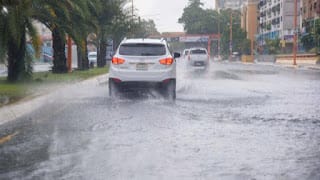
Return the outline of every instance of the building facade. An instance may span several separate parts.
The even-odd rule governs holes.
[[[232,9],[237,10],[235,9],[240,9],[243,2],[243,0],[215,0],[215,8],[218,9]]]
[[[294,26],[294,0],[260,0],[258,6],[259,16],[258,20],[259,20],[257,40],[258,45],[262,46],[265,44],[265,40],[268,39],[272,40],[279,39],[288,43],[292,44],[294,36],[295,31]],[[298,0],[297,11],[297,15],[299,15],[300,0]],[[297,27],[299,27],[300,22],[300,18],[297,18]]]
[[[316,25],[320,23],[316,22],[319,21],[320,17],[320,0],[302,0],[301,7],[301,19],[302,23],[301,26],[301,30],[302,34],[314,33],[316,28]]]
[[[257,20],[258,14],[258,5],[259,1],[257,0],[249,0],[245,2],[244,1],[241,11],[241,28],[245,31],[247,32],[247,38],[251,40],[255,40],[256,35],[258,30],[258,18]]]

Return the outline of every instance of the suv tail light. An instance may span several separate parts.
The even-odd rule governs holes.
[[[120,64],[124,64],[125,60],[120,58],[114,57],[112,59],[112,64],[119,65]]]
[[[112,81],[116,83],[121,83],[122,81],[120,79],[116,78],[111,78]]]
[[[159,64],[166,65],[171,65],[174,61],[174,59],[170,57],[170,58],[161,59],[159,62],[161,63]]]

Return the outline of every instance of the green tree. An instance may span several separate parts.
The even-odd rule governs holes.
[[[203,4],[200,0],[189,0],[189,5],[186,7],[185,7],[181,18],[179,18],[178,22],[184,25],[184,29],[187,33],[191,34],[200,33],[207,33],[205,32],[204,31],[204,25],[203,21],[206,14],[204,9],[202,8]]]
[[[319,36],[320,38],[320,19],[316,19],[314,22],[307,24],[306,23],[308,34],[303,36],[302,35],[301,41],[304,47],[307,51],[313,51],[317,52],[319,48],[320,45],[319,40],[320,42]]]
[[[142,21],[140,17],[139,17],[137,22],[134,23],[131,30],[133,38],[134,37],[141,38],[145,38],[151,35],[157,35],[161,34],[159,33],[153,20],[148,20],[142,19]]]
[[[269,39],[267,39],[265,40],[266,44],[267,45],[265,45],[269,54],[278,54],[281,48],[280,47],[280,39],[273,39],[275,40]]]
[[[88,42],[88,38],[91,33],[97,32],[98,27],[98,23],[96,19],[94,18],[98,9],[99,9],[100,5],[101,5],[99,0],[85,0],[81,7],[81,11],[74,11],[71,13],[72,24],[73,26],[69,34],[72,36],[77,46],[78,68],[80,70],[85,70],[89,69],[88,50],[87,46]]]
[[[39,54],[40,46],[40,39],[37,32],[32,23],[32,17],[35,13],[33,6],[34,1],[30,0],[25,0],[23,1],[1,1],[0,8],[0,58],[3,59],[7,57],[8,65],[8,73],[7,80],[11,82],[30,78],[32,74],[32,56],[27,49],[27,40],[30,40],[32,44],[35,49],[37,54]]]
[[[96,17],[98,25],[97,38],[96,44],[97,42],[97,63],[98,67],[102,67],[106,65],[106,61],[105,60],[108,42],[109,39],[112,39],[112,35],[116,34],[118,33],[113,31],[116,30],[120,30],[121,34],[126,32],[122,31],[125,30],[123,24],[127,24],[127,20],[128,18],[125,14],[123,10],[124,7],[127,2],[127,0],[99,0],[101,5],[103,7],[97,10]],[[123,21],[118,21],[120,20],[125,20]]]
[[[82,0],[73,1],[67,0],[68,1],[50,0],[36,0],[36,3],[34,7],[38,13],[34,15],[34,19],[36,19],[47,26],[51,30],[52,34],[53,50],[53,73],[67,73],[67,63],[65,51],[66,39],[67,34],[72,37],[72,38],[78,46],[81,53],[79,53],[80,57],[84,57],[84,64],[80,62],[80,67],[86,69],[88,65],[85,65],[86,61],[86,57],[85,46],[88,29],[87,27],[92,24],[89,20],[91,14],[90,8],[97,6],[96,1]]]
[[[241,13],[238,11],[229,9],[223,10],[219,12],[215,10],[203,9],[202,6],[203,5],[200,0],[190,0],[189,5],[185,8],[182,16],[179,20],[179,23],[183,23],[185,31],[189,34],[221,34],[221,50],[224,55],[229,55],[230,33],[230,17],[232,14],[232,44],[233,50],[245,54],[250,54],[250,41],[246,37],[247,33],[240,28],[240,19]]]
[[[228,9],[229,10],[224,11],[223,14],[228,14],[227,18],[225,20],[229,19],[228,20],[228,21],[223,24],[222,27],[223,31],[222,32],[221,42],[222,54],[226,55],[227,57],[230,53],[230,40],[232,43],[232,49],[234,52],[238,52],[242,54],[250,54],[250,40],[246,39],[247,33],[240,28],[240,13],[241,12]],[[232,15],[232,39],[230,39],[230,15]]]

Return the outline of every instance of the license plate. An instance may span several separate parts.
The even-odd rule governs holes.
[[[148,70],[148,64],[144,63],[140,63],[136,64],[136,70]]]

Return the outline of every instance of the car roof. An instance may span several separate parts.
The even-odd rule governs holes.
[[[191,48],[188,50],[208,50],[205,48],[200,47],[198,48]]]
[[[152,44],[156,43],[157,44],[166,44],[166,41],[163,39],[151,39],[145,38],[147,39],[140,38],[138,39],[125,39],[121,42],[124,43],[145,43],[150,44],[148,43]]]

